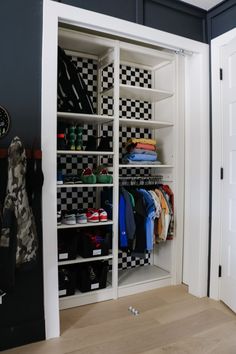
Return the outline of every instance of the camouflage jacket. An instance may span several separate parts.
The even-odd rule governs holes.
[[[5,289],[12,286],[14,282],[13,279],[6,279],[6,273],[13,278],[13,274],[9,275],[9,270],[15,270],[15,267],[20,267],[21,265],[29,263],[36,260],[38,246],[38,242],[34,218],[32,211],[29,205],[25,184],[26,184],[25,179],[27,163],[25,150],[19,138],[15,137],[11,143],[8,152],[8,179],[6,196],[4,203],[2,223],[2,227],[0,231],[0,288]]]

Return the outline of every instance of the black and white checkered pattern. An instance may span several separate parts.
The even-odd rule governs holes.
[[[150,253],[147,252],[145,256],[145,258],[141,258],[130,256],[132,255],[125,252],[119,251],[118,254],[118,270],[121,270],[133,268],[137,267],[142,266],[150,265]],[[112,269],[112,260],[109,260],[109,271],[113,270]]]
[[[65,189],[58,189],[58,208],[63,210],[72,209],[94,207],[94,201],[96,197],[96,192],[94,188],[69,188]],[[95,111],[97,111],[97,62],[93,60],[83,58],[71,57],[86,84],[87,88],[91,95]],[[120,118],[135,119],[151,119],[151,103],[127,99],[120,99]],[[95,157],[89,156],[82,157],[69,155],[63,155],[58,157],[58,165],[64,174],[76,174],[84,168],[88,167],[93,168],[97,161]],[[125,84],[151,88],[151,72],[142,69],[134,68],[127,66],[121,65],[120,70],[120,83]],[[151,132],[147,129],[143,129],[124,127],[120,127],[120,163],[122,160],[122,156],[124,152],[124,145],[130,137],[141,138],[151,138]],[[145,259],[133,257],[129,254],[119,251],[119,269],[125,269],[150,264],[150,256],[148,252]],[[109,89],[113,84],[113,65],[110,65],[102,71],[102,85],[103,89]],[[101,113],[104,115],[113,115],[113,97],[102,96],[102,102]],[[150,171],[143,169],[130,169],[121,170],[121,175],[129,176],[136,175],[146,175]],[[88,135],[98,135],[93,126],[83,125],[83,144],[85,147]],[[101,134],[107,135],[113,137],[112,127],[105,125],[102,128]],[[101,158],[101,164],[112,164],[112,158]],[[110,270],[112,266],[112,260],[109,265]]]
[[[94,207],[94,203],[95,193],[94,188],[74,188],[58,189],[57,196],[57,205],[58,209],[63,210],[81,209],[86,208],[90,208]]]
[[[102,70],[101,79],[101,85],[103,90],[105,90],[109,88],[113,87],[114,81],[114,68],[113,64],[111,64],[107,66]]]
[[[121,65],[120,66],[120,80],[121,84],[136,86],[150,88],[152,87],[152,79],[151,72],[147,70],[142,69],[129,66]]]

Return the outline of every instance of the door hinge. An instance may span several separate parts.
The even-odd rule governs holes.
[[[219,278],[222,277],[222,266],[220,265],[219,264],[218,275]]]
[[[220,179],[223,180],[224,176],[224,170],[222,166],[220,169]]]
[[[223,70],[221,67],[219,70],[220,80],[223,80]]]

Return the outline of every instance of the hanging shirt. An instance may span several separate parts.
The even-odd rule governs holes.
[[[155,232],[155,233],[159,239],[164,240],[166,240],[167,237],[170,220],[170,213],[167,202],[166,201],[160,189],[155,189],[155,193],[156,193],[160,201],[161,206],[162,210],[161,214],[161,218],[158,219],[157,228],[157,229]]]
[[[124,198],[125,202],[125,217],[126,233],[128,241],[128,245],[129,249],[133,250],[135,236],[135,232],[136,228],[134,216],[133,209],[131,202],[130,196],[128,192],[125,188],[121,188],[121,192]]]
[[[154,219],[156,216],[156,211],[154,202],[152,196],[144,189],[140,189],[139,191],[143,196],[145,201],[146,213],[146,222],[145,220],[146,228],[146,249],[149,251],[153,249],[153,244],[154,224]]]
[[[126,223],[125,219],[126,207],[125,200],[122,194],[120,195],[119,206],[119,231],[120,247],[123,248],[127,248],[128,246],[128,240],[126,230]]]

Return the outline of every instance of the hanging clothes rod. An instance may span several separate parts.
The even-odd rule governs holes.
[[[141,186],[146,185],[154,185],[152,184],[163,182],[163,177],[161,176],[144,176],[142,177],[138,176],[136,177],[121,177],[119,178],[120,182],[120,185],[124,186],[127,185],[137,185]]]

